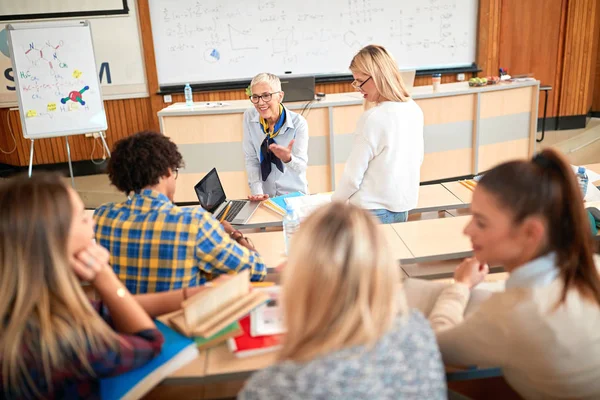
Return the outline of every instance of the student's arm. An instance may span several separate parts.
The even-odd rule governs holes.
[[[205,285],[196,287],[191,287],[183,289],[169,291],[165,292],[140,294],[134,296],[135,299],[148,314],[153,318],[165,314],[179,310],[183,301],[201,291],[206,289]]]
[[[260,166],[260,156],[257,152],[255,147],[252,142],[251,135],[251,130],[250,115],[248,111],[244,114],[243,137],[243,147],[245,158],[245,162],[249,185],[252,195],[264,195],[261,177]]]
[[[87,247],[72,258],[71,265],[77,275],[81,278],[91,283],[106,308],[111,316],[113,324],[117,331],[124,333],[134,333],[150,329],[156,329],[155,324],[114,273],[108,263],[109,259],[108,251],[92,241]]]
[[[227,234],[223,226],[213,217],[208,213],[205,212],[200,215],[199,228],[197,237],[196,258],[199,264],[199,268],[206,273],[213,273],[218,272],[222,273],[237,272],[250,268],[250,281],[262,281],[266,275],[267,270],[258,253],[238,243]]]
[[[288,168],[299,174],[306,171],[308,159],[308,142],[309,138],[308,125],[305,119],[300,116],[295,125],[295,136],[292,148],[291,160],[284,165]]]
[[[445,364],[455,366],[501,367],[506,366],[509,357],[520,357],[511,352],[510,331],[518,329],[510,318],[510,310],[503,309],[499,299],[502,293],[494,294],[494,295],[460,323],[437,330],[436,335],[439,347]]]
[[[356,134],[353,146],[349,157],[346,163],[344,173],[332,197],[332,201],[346,201],[359,189],[369,164],[375,155],[373,147],[362,134]]]
[[[439,296],[429,316],[430,323],[436,332],[448,329],[462,322],[465,310],[470,297],[471,290],[484,280],[489,271],[488,265],[480,263],[476,258],[467,258],[455,269],[454,276],[455,284],[443,290]]]

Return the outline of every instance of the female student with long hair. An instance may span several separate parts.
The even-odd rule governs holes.
[[[360,117],[355,131],[353,147],[346,163],[345,170],[333,196],[333,200],[348,201],[369,210],[379,218],[382,223],[406,222],[409,210],[417,206],[420,177],[420,168],[424,155],[423,131],[424,127],[424,118],[421,109],[411,98],[405,86],[396,62],[384,47],[373,45],[369,45],[360,50],[351,61],[350,68],[354,78],[353,87],[362,94],[366,101],[377,104]]]
[[[40,173],[29,179],[25,177],[12,178],[0,184],[0,327],[0,398],[99,398],[98,378],[128,371],[144,364],[160,352],[163,339],[149,315],[157,315],[178,309],[184,297],[201,289],[190,288],[188,293],[182,290],[166,293],[132,296],[114,274],[108,263],[109,253],[94,242],[93,219],[84,212],[83,204],[74,190],[66,186],[59,176]],[[82,289],[80,280],[88,281],[100,297],[99,302],[90,302]]]
[[[507,382],[525,399],[557,398],[600,399],[600,279],[593,257],[591,236],[579,186],[569,164],[555,150],[544,150],[530,161],[513,161],[497,166],[485,174],[478,184],[472,199],[472,219],[465,229],[473,244],[474,258],[465,260],[456,270],[454,277],[456,283],[443,291],[429,317],[436,332],[444,361],[450,364],[501,366]],[[487,265],[502,265],[510,273],[505,292],[495,293],[474,312],[463,320],[463,312],[472,288],[480,282],[488,271]]]
[[[304,221],[293,240],[288,262],[283,271],[282,302],[287,329],[278,363],[254,375],[240,395],[242,399],[294,398],[299,399],[396,399],[408,396],[412,398],[443,399],[446,395],[443,367],[433,333],[426,319],[418,311],[409,311],[400,284],[399,267],[389,251],[373,217],[356,206],[337,203],[323,207]]]

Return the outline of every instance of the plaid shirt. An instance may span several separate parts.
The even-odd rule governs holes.
[[[96,238],[100,244],[109,250],[114,271],[132,293],[158,292],[200,285],[206,282],[208,275],[214,276],[223,273],[236,272],[250,268],[252,281],[261,281],[266,274],[266,268],[258,254],[238,244],[225,232],[223,227],[212,215],[200,207],[182,208],[175,206],[164,194],[150,190],[143,190],[126,201],[118,204],[109,203],[98,208],[93,215],[96,221]]]
[[[65,368],[52,371],[52,392],[48,387],[41,364],[32,358],[26,359],[27,370],[31,375],[43,399],[100,399],[100,378],[118,375],[142,366],[154,358],[160,353],[164,338],[158,329],[149,329],[133,334],[119,334],[119,340],[116,350],[110,349],[97,353],[89,352],[87,359],[95,375],[91,375],[75,357],[66,363]],[[3,384],[2,372],[0,369],[0,399],[10,399],[23,398],[12,392],[7,392]],[[106,307],[103,307],[101,302],[92,301],[93,306],[107,323],[111,324],[111,319]],[[38,353],[40,349],[29,349],[24,342],[21,354],[26,356],[34,353]],[[35,346],[40,344],[35,342]]]

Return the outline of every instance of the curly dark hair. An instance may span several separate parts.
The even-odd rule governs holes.
[[[116,188],[125,193],[138,192],[146,187],[155,185],[159,183],[160,178],[169,175],[169,169],[173,170],[183,167],[183,159],[175,144],[167,137],[159,133],[148,131],[143,131],[122,139],[116,142],[107,167],[109,177],[111,182]]]

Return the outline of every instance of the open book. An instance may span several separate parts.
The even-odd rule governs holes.
[[[183,309],[173,315],[170,319],[171,324],[180,332],[189,337],[199,337],[208,338],[213,336],[244,316],[253,309],[269,300],[268,294],[258,291],[251,291],[248,269],[237,274],[225,277],[216,285],[199,292],[182,303]]]

